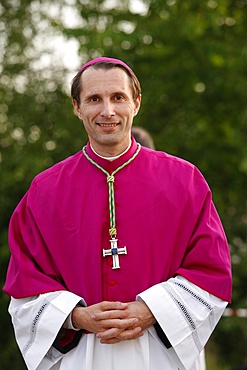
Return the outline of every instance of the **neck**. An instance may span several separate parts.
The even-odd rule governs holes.
[[[101,155],[98,153],[97,152],[93,147],[90,141],[90,146],[93,152],[99,157],[107,160],[112,161],[120,157],[126,153],[130,148],[131,144],[131,138],[129,141],[129,144],[126,149],[122,152],[116,155],[109,155],[105,156]]]

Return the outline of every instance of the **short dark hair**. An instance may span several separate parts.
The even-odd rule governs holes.
[[[152,138],[149,132],[142,127],[138,126],[132,126],[131,131],[132,134],[137,142],[144,146],[148,148],[155,149],[155,146]]]
[[[141,95],[141,90],[140,83],[137,78],[135,74],[131,71],[125,68],[123,65],[116,63],[104,61],[105,62],[99,62],[89,66],[85,69],[81,71],[81,70],[77,73],[75,77],[73,78],[71,88],[71,93],[72,99],[76,101],[79,106],[80,102],[80,95],[82,88],[81,76],[84,71],[89,68],[108,70],[115,68],[120,68],[124,70],[127,74],[129,76],[130,84],[131,88],[133,92],[133,97],[134,101],[139,97],[137,96]]]

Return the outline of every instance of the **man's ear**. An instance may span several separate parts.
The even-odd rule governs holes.
[[[81,113],[80,109],[78,105],[78,102],[74,99],[73,98],[72,102],[74,109],[75,114],[77,115],[80,120],[81,118]]]
[[[135,106],[134,115],[135,117],[137,115],[141,104],[141,95],[139,95],[136,100],[135,102]]]

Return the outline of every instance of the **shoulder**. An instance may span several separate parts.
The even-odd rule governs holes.
[[[46,207],[48,203],[50,205],[57,200],[62,200],[65,195],[72,189],[80,183],[80,178],[77,182],[77,174],[83,172],[83,164],[82,162],[83,154],[81,150],[75,154],[55,164],[49,168],[41,172],[34,177],[29,188],[20,201],[17,207],[17,209],[23,212],[27,207],[33,211],[35,209],[41,209]]]
[[[70,177],[71,173],[75,172],[77,167],[80,165],[83,155],[82,156],[82,151],[80,151],[75,154],[57,163],[51,167],[36,175],[33,180],[32,183],[33,186],[45,185],[46,183],[55,185],[55,184],[58,180],[62,178],[65,179]]]
[[[182,158],[169,154],[166,152],[162,151],[158,151],[147,148],[142,147],[142,148],[141,152],[144,160],[146,161],[150,161],[150,163],[152,163],[154,167],[157,167],[161,169],[165,169],[172,172],[172,173],[176,173],[178,172],[181,176],[181,173],[188,173],[186,174],[192,173],[199,176],[199,177],[203,177],[203,176],[198,168],[192,163]]]
[[[146,175],[156,179],[155,181],[174,187],[186,190],[187,191],[192,188],[194,189],[197,188],[201,191],[206,191],[210,190],[206,180],[200,170],[192,163],[186,160],[176,156],[167,153],[162,151],[157,151],[150,149],[146,148],[142,148],[141,152],[140,161],[140,165],[145,168]]]

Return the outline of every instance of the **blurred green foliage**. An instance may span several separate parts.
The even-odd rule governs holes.
[[[192,0],[184,2],[176,0],[111,1],[95,0],[58,0],[54,3],[40,0],[32,1],[2,0],[0,6],[0,166],[1,173],[0,191],[0,268],[1,287],[4,283],[9,254],[7,243],[7,229],[10,215],[25,192],[35,174],[79,150],[86,141],[86,136],[82,126],[74,114],[68,92],[70,71],[58,56],[54,56],[55,44],[63,37],[65,43],[73,41],[78,45],[78,67],[90,58],[105,55],[123,59],[134,69],[142,85],[142,108],[134,123],[144,127],[153,135],[156,148],[184,158],[196,164],[205,176],[213,192],[214,200],[226,230],[232,255],[234,282],[232,307],[247,307],[246,282],[247,247],[246,243],[247,219],[246,189],[247,185],[247,106],[246,102],[247,80],[247,0],[210,0],[203,2]],[[210,364],[210,370],[230,369],[234,366],[247,360],[246,355],[247,341],[246,318],[223,317],[208,344],[208,352],[215,356],[214,364]],[[15,343],[9,317],[7,313],[8,297],[0,294],[1,334],[0,369],[13,368],[17,370],[25,368]],[[61,55],[66,56],[67,51],[61,45]]]

